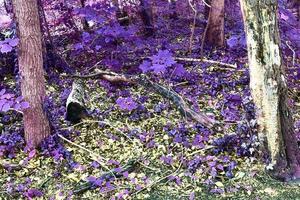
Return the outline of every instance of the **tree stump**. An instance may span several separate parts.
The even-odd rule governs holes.
[[[85,96],[84,87],[83,81],[79,79],[75,79],[72,85],[72,89],[67,99],[66,108],[66,120],[71,122],[72,123],[78,123],[87,113],[84,102],[85,102],[84,97]]]

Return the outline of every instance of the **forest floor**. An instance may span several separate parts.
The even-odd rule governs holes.
[[[36,197],[40,199],[111,199],[115,198],[136,199],[280,199],[300,199],[300,185],[282,183],[271,178],[264,171],[264,167],[255,157],[259,151],[251,142],[245,143],[254,135],[238,136],[232,132],[238,130],[239,122],[231,122],[225,125],[223,130],[219,132],[213,132],[181,115],[173,104],[156,93],[139,86],[109,85],[109,91],[105,82],[97,80],[89,80],[85,82],[88,96],[86,103],[89,114],[81,123],[74,125],[67,123],[64,116],[65,108],[65,102],[68,92],[64,91],[70,88],[70,80],[63,80],[64,85],[51,84],[48,88],[48,93],[51,97],[52,118],[55,117],[56,137],[43,146],[41,151],[27,152],[17,148],[12,159],[1,159],[0,171],[1,175],[0,182],[2,186],[0,193],[0,199],[16,199]],[[235,91],[229,91],[225,93],[216,95],[218,98],[208,95],[200,95],[198,101],[201,111],[214,113],[215,119],[225,119],[227,115],[221,115],[225,108],[218,107],[218,102],[231,97],[225,96]],[[131,111],[122,110],[116,103],[117,96],[129,96],[139,103],[139,107]],[[21,127],[20,115],[12,115],[6,122],[12,130]],[[112,171],[118,171],[121,175],[111,175],[104,181],[99,178]],[[191,84],[184,82],[174,87],[181,87],[191,91]],[[235,106],[231,105],[231,111],[245,112],[240,105],[236,111]],[[95,188],[82,189],[91,183]],[[12,80],[6,79],[7,84],[12,84]],[[243,92],[238,88],[245,86],[236,86],[237,91]],[[161,81],[162,86],[169,84]],[[206,69],[215,69],[212,65]],[[55,142],[59,139],[59,145]]]
[[[167,69],[164,74],[147,74],[151,80],[179,93],[194,111],[204,113],[222,124],[221,128],[214,130],[209,129],[181,114],[172,101],[164,98],[149,88],[130,84],[111,84],[104,80],[85,80],[86,106],[88,114],[78,125],[71,124],[65,120],[65,106],[73,80],[57,72],[47,75],[47,99],[45,107],[48,111],[54,133],[45,141],[37,151],[33,150],[28,152],[23,138],[22,115],[12,111],[0,115],[0,199],[147,199],[151,200],[170,199],[214,199],[295,200],[300,199],[300,184],[287,184],[272,179],[264,170],[268,167],[259,158],[265,156],[260,150],[256,132],[257,126],[254,111],[254,105],[250,96],[246,48],[241,39],[243,30],[238,28],[237,37],[230,37],[227,41],[227,49],[212,50],[205,56],[213,60],[237,64],[237,68],[229,68],[219,65],[199,62],[179,61]],[[118,48],[102,49],[101,53],[91,56],[85,51],[70,50],[70,45],[59,50],[66,52],[72,51],[66,58],[70,57],[74,65],[87,67],[76,72],[85,72],[99,60],[103,61],[101,54],[115,58],[101,65],[109,69],[116,63],[123,67],[124,62],[141,73],[139,66],[147,56],[153,56],[164,61],[173,61],[173,56],[199,58],[200,36],[204,29],[196,28],[193,54],[189,55],[190,21],[184,21],[166,26],[163,22],[157,29],[162,32],[157,34],[155,39],[135,39],[128,44],[120,42]],[[283,54],[286,65],[292,111],[294,115],[296,132],[300,131],[299,114],[300,102],[298,89],[300,70],[299,60],[292,66],[292,56],[287,54],[291,50],[287,50]],[[13,76],[4,78],[3,85],[14,94],[18,87]],[[161,49],[172,49],[161,56],[155,55]],[[56,71],[50,67],[50,72]]]

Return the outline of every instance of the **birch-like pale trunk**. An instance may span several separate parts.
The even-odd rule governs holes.
[[[286,81],[282,72],[282,61],[280,51],[280,40],[278,28],[277,13],[277,7],[278,5],[276,0],[240,0],[243,14],[247,43],[249,64],[250,76],[250,86],[253,99],[257,109],[256,111],[259,128],[259,139],[269,153],[271,164],[274,168],[273,173],[278,177],[282,176],[285,178],[300,178],[300,152],[298,147],[293,129],[293,119],[287,104],[287,88]],[[287,175],[288,169],[292,173]]]

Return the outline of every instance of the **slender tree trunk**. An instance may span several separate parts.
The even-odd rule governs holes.
[[[300,178],[300,153],[293,129],[293,120],[287,104],[287,90],[286,81],[282,72],[282,61],[279,47],[280,43],[277,18],[277,1],[271,0],[240,0],[242,9],[245,27],[245,31],[247,36],[248,56],[250,69],[250,86],[253,99],[257,109],[257,116],[259,128],[258,132],[260,141],[266,148],[270,158],[271,164],[274,169],[272,172],[275,177],[288,179],[293,178]],[[286,172],[292,172],[288,175]],[[290,171],[287,170],[290,166]]]
[[[19,37],[20,41],[19,45],[18,58],[19,69],[21,77],[21,90],[25,100],[29,102],[30,107],[24,111],[24,124],[25,138],[28,145],[35,147],[48,135],[50,134],[50,129],[49,122],[43,108],[43,101],[46,94],[45,87],[45,81],[43,68],[42,45],[42,40],[37,0],[13,0],[14,10],[18,26]]]
[[[89,25],[86,19],[82,19],[82,25],[84,30],[87,31],[89,30]],[[81,8],[85,8],[85,4],[86,0],[80,0],[80,4]]]
[[[130,23],[128,12],[122,8],[120,4],[119,5],[119,0],[114,0],[112,1],[114,6],[115,8],[116,6],[116,16],[117,20],[120,24],[122,26],[128,26]]]
[[[150,0],[140,0],[140,8],[141,6],[140,14],[145,27],[144,26],[145,35],[148,36],[153,36],[154,34],[153,14],[152,11]]]
[[[223,46],[224,44],[224,0],[212,0],[211,2],[211,6],[208,18],[207,29],[206,27],[207,30],[205,34],[205,40],[210,44],[216,46]]]
[[[169,5],[170,13],[169,18],[174,20],[178,19],[178,17],[176,9],[176,0],[169,0]]]

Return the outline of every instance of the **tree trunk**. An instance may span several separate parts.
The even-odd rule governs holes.
[[[82,21],[83,30],[88,31],[89,29],[89,25],[86,19],[84,18],[80,21]],[[85,8],[85,4],[86,0],[80,0],[80,4],[81,8]]]
[[[44,138],[50,134],[50,129],[49,122],[43,108],[43,101],[46,94],[44,73],[43,68],[42,45],[42,38],[41,34],[37,0],[13,0],[14,10],[18,26],[18,30],[20,42],[19,41],[18,62],[21,79],[21,88],[22,94],[25,99],[30,105],[30,107],[24,111],[24,128],[26,141],[29,146],[36,147]]]
[[[270,166],[273,166],[272,174],[279,178],[300,178],[300,152],[298,147],[293,129],[293,120],[287,104],[287,88],[285,79],[282,72],[282,62],[279,48],[280,44],[277,17],[277,1],[271,0],[259,1],[261,0],[240,0],[242,9],[247,39],[248,54],[250,74],[250,85],[252,97],[257,108],[256,112],[259,127],[258,132],[259,138],[261,142],[265,146],[270,158]],[[292,174],[286,174],[288,167],[290,167]]]
[[[179,19],[178,18],[178,17],[176,9],[176,0],[169,0],[169,7],[170,13],[169,18],[173,20]]]
[[[150,0],[140,0],[140,8],[141,6],[140,13],[141,17],[144,24],[144,29],[146,37],[147,36],[153,36],[154,34],[153,14],[152,11]]]
[[[123,8],[121,6],[119,3],[119,0],[113,0],[112,2],[114,6],[116,9],[116,16],[117,20],[121,26],[128,26],[130,23],[128,12]]]
[[[223,46],[224,44],[224,0],[212,0],[211,2],[211,6],[208,18],[207,29],[206,33],[205,34],[206,41],[210,44],[216,46]]]

